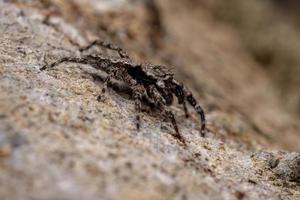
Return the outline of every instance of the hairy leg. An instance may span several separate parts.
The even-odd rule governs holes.
[[[127,51],[125,51],[121,48],[116,45],[112,44],[108,42],[97,40],[96,40],[87,46],[79,49],[82,52],[87,50],[93,47],[94,46],[101,46],[111,50],[117,51],[120,57],[123,58],[130,59],[126,52]]]
[[[85,64],[89,64],[87,60],[83,58],[79,58],[73,57],[75,58],[70,57],[67,57],[63,58],[49,65],[47,64],[40,68],[41,71],[43,71],[47,69],[52,68],[62,63],[67,62],[78,63]]]
[[[155,108],[159,108],[159,109],[163,114],[163,115],[167,120],[171,122],[173,127],[175,131],[175,134],[172,134],[173,136],[183,143],[185,143],[185,142],[184,138],[180,135],[176,120],[174,114],[169,110],[164,107],[167,105],[165,98],[162,95],[157,89],[154,85],[150,85],[147,89],[147,91],[150,97],[154,102],[155,106]]]
[[[98,69],[105,71],[110,67],[108,66],[114,66],[118,65],[119,62],[115,61],[115,62],[109,59],[101,57],[102,56],[86,55],[85,56],[79,57],[63,57],[49,65],[47,64],[40,68],[41,71],[51,68],[52,68],[60,64],[65,62],[74,63],[85,64],[90,65],[95,68]]]
[[[154,85],[151,85],[147,87],[147,91],[149,102],[153,103],[156,108],[162,106],[166,104],[166,101],[165,100],[159,92]]]
[[[201,130],[200,132],[202,137],[204,137],[206,132],[206,123],[205,116],[204,112],[202,108],[197,102],[193,96],[191,92],[186,89],[185,90],[186,96],[187,100],[190,104],[195,110],[199,115],[201,120]]]
[[[166,119],[170,121],[175,131],[175,134],[172,134],[174,137],[184,144],[185,144],[185,140],[181,135],[179,132],[179,131],[176,120],[174,115],[171,111],[166,109],[166,110],[163,111],[163,115],[167,118]]]
[[[137,93],[134,95],[134,99],[136,114],[136,128],[139,132],[140,128],[140,115],[142,108],[141,95]]]
[[[182,102],[185,115],[186,118],[190,117],[189,116],[188,110],[186,104],[185,100]]]
[[[107,89],[108,85],[111,85],[111,80],[113,76],[112,74],[109,74],[106,78],[103,83],[103,87],[102,88],[101,93],[98,97],[97,100],[99,101],[103,100],[104,95]]]
[[[107,87],[109,87],[121,95],[125,95],[129,98],[132,98],[133,96],[133,90],[129,85],[115,79],[111,79],[111,80],[107,82]],[[100,75],[102,74],[86,73],[89,75],[94,79],[92,80],[99,82],[104,83],[107,77],[108,76]]]
[[[59,60],[55,62],[50,65],[46,65],[41,68],[40,70],[45,70],[49,68],[52,68],[62,63],[67,62],[77,63],[82,64],[86,64],[90,65],[95,68],[100,69],[101,69],[107,73],[108,74],[106,78],[104,79],[103,86],[101,93],[98,97],[99,98],[96,99],[100,101],[103,96],[103,95],[107,89],[108,85],[111,85],[111,82],[112,78],[116,78],[116,72],[121,70],[116,67],[117,64],[107,59],[99,57],[89,56],[89,55],[81,58],[73,57],[66,57]]]
[[[142,99],[145,92],[145,88],[141,85],[134,85],[133,87],[132,85],[133,93],[133,97],[135,105],[136,115],[136,127],[139,132],[140,129],[140,114],[142,110]]]
[[[188,118],[189,116],[186,104],[186,100],[183,89],[183,85],[182,83],[180,84],[176,83],[178,82],[173,81],[173,84],[174,82],[176,86],[175,87],[175,96],[177,97],[178,101],[178,103],[183,105],[184,113],[185,113],[185,117]]]
[[[123,72],[128,68],[133,66],[129,63],[123,62],[122,61],[112,60],[108,58],[105,58],[99,55],[84,55],[86,56],[78,57],[66,57],[62,58],[55,62],[49,65],[47,65],[47,64],[40,68],[41,71],[52,68],[62,63],[66,62],[73,63],[86,64],[92,66],[93,68],[101,70],[109,74],[113,71],[119,70],[118,71],[122,72],[121,76],[122,75],[128,77],[125,72],[124,74]],[[127,78],[129,82],[129,80],[131,78]]]

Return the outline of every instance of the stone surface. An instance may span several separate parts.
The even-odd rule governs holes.
[[[278,160],[278,164],[276,164],[274,171],[278,176],[285,180],[290,181],[300,182],[300,157],[299,153],[292,153],[282,156],[284,157]]]
[[[141,24],[149,22],[147,17],[139,18],[139,14],[146,17],[145,8],[136,3],[130,10],[120,11],[124,17],[137,9],[136,16],[131,17],[131,22],[138,24],[129,30],[130,34],[115,35],[102,29],[96,30],[94,26],[89,30],[82,29],[82,23],[89,27],[89,21],[77,24],[58,15],[60,26],[53,22],[45,23],[45,13],[31,1],[25,2],[17,1],[13,3],[0,1],[0,199],[251,199],[300,199],[299,184],[293,179],[281,177],[281,169],[289,159],[281,159],[278,165],[271,163],[283,153],[277,149],[299,151],[297,126],[272,97],[272,87],[248,56],[240,48],[232,33],[225,28],[213,28],[209,17],[202,18],[205,23],[196,29],[198,14],[186,24],[181,22],[187,22],[186,10],[177,0],[169,8],[170,2],[162,1],[160,9],[164,18],[164,23],[170,35],[161,47],[142,47],[150,43],[148,29],[140,30]],[[79,55],[78,48],[74,43],[87,43],[89,37],[84,34],[107,36],[121,43],[136,60],[149,59],[154,62],[177,66],[175,70],[178,77],[193,89],[199,101],[206,109],[210,133],[205,138],[199,137],[199,120],[191,108],[191,118],[185,119],[181,106],[175,105],[171,107],[175,113],[181,133],[187,142],[186,147],[179,143],[171,134],[173,130],[170,124],[162,121],[159,116],[141,113],[142,128],[138,133],[135,128],[135,116],[134,103],[130,98],[121,95],[112,90],[107,91],[104,101],[96,101],[103,84],[94,80],[92,75],[98,72],[89,66],[67,63],[58,66],[51,70],[39,71],[41,67],[64,56]],[[97,50],[105,56],[110,57],[117,56],[112,52],[102,49]],[[168,9],[175,9],[180,17],[173,25],[174,13]],[[288,130],[290,135],[281,141],[281,133]],[[113,31],[118,32],[123,26],[116,25]],[[296,154],[285,151],[286,158]],[[133,37],[139,29],[142,36]],[[270,88],[270,95],[265,95],[266,88]],[[230,99],[231,94],[236,94],[235,99]],[[225,77],[231,73],[230,81]],[[192,35],[184,34],[187,29]],[[246,81],[252,79],[256,80],[250,83]],[[233,69],[231,65],[240,66]]]

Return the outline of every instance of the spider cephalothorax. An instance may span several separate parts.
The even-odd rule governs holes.
[[[64,62],[71,62],[91,65],[93,67],[107,73],[107,77],[104,82],[102,92],[104,92],[113,78],[124,83],[131,89],[132,97],[135,102],[135,107],[138,112],[136,118],[137,122],[136,125],[138,130],[140,127],[140,120],[139,113],[141,110],[143,103],[153,110],[158,110],[164,116],[172,122],[176,133],[175,136],[182,141],[184,141],[178,130],[177,124],[173,113],[166,107],[172,105],[175,96],[177,99],[179,104],[182,104],[187,118],[188,116],[186,101],[190,104],[200,116],[202,125],[201,128],[201,136],[205,135],[206,128],[204,112],[200,105],[198,105],[192,94],[185,86],[174,79],[174,75],[170,70],[170,69],[164,66],[149,64],[134,64],[128,56],[125,51],[118,47],[109,43],[96,41],[88,46],[79,50],[84,51],[95,45],[99,45],[117,51],[121,58],[117,59],[106,58],[98,54],[96,55],[83,55],[80,57],[65,57],[49,65],[42,67],[41,70],[53,67]]]

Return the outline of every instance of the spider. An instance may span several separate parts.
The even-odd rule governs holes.
[[[203,138],[206,132],[205,114],[201,106],[197,102],[192,93],[181,83],[174,79],[174,74],[165,66],[149,64],[138,64],[134,63],[123,49],[110,43],[96,40],[88,46],[78,49],[82,52],[87,50],[96,45],[98,45],[118,52],[120,58],[116,59],[108,58],[98,54],[93,54],[83,55],[79,57],[64,57],[52,64],[43,66],[40,70],[45,70],[49,68],[52,68],[62,63],[67,62],[77,63],[90,65],[94,68],[105,72],[107,76],[104,81],[101,95],[99,96],[99,100],[113,79],[124,82],[131,90],[132,96],[135,103],[135,108],[137,112],[136,117],[136,127],[138,131],[140,128],[140,113],[142,109],[142,104],[145,104],[153,110],[159,111],[165,118],[171,122],[174,128],[175,132],[173,135],[181,141],[185,141],[184,140],[179,132],[175,117],[171,110],[167,107],[171,106],[174,100],[174,95],[177,99],[179,104],[183,105],[186,118],[188,117],[188,112],[186,102],[188,102],[200,116],[201,124],[201,128],[200,133]]]

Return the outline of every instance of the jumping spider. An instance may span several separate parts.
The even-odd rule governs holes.
[[[188,113],[186,105],[186,101],[191,105],[200,116],[201,122],[201,136],[204,137],[206,132],[205,115],[203,110],[199,104],[198,104],[190,91],[185,86],[174,79],[174,74],[167,68],[163,66],[150,64],[134,64],[125,51],[118,47],[109,43],[99,41],[95,41],[86,47],[80,49],[81,52],[85,51],[96,45],[102,46],[111,50],[117,51],[121,58],[118,59],[106,58],[98,54],[97,55],[93,54],[83,55],[80,57],[64,57],[50,65],[46,65],[41,68],[41,70],[54,67],[64,62],[80,63],[89,65],[96,69],[103,71],[107,74],[103,86],[102,95],[113,79],[124,82],[131,89],[133,98],[135,102],[135,107],[137,112],[136,119],[136,126],[139,131],[140,127],[140,118],[139,114],[142,108],[142,103],[154,110],[160,111],[161,114],[172,123],[176,133],[173,135],[181,141],[184,141],[179,132],[174,115],[167,107],[173,103],[174,95],[178,98],[178,103],[183,105],[185,116],[188,117]]]

